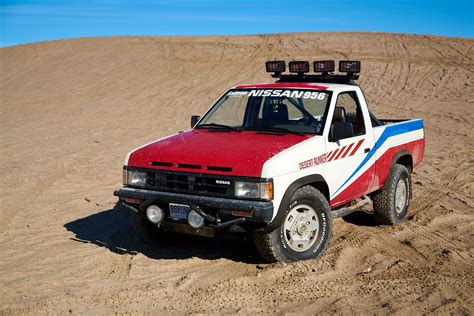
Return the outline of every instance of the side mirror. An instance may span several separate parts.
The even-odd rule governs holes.
[[[192,115],[191,118],[190,125],[191,123],[191,128],[193,128],[198,122],[201,118],[201,116],[197,115]]]
[[[353,125],[352,123],[346,122],[335,122],[331,125],[329,138],[331,142],[335,142],[341,139],[349,138],[354,136]]]

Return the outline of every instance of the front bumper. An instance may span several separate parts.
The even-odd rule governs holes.
[[[273,217],[273,203],[270,201],[259,201],[234,199],[195,195],[167,192],[125,187],[115,191],[114,195],[119,197],[120,201],[127,203],[125,199],[136,199],[141,200],[140,209],[154,203],[169,203],[186,204],[192,206],[196,206],[204,210],[214,210],[218,212],[220,216],[230,218],[238,218],[238,216],[231,215],[233,211],[252,211],[252,217],[246,217],[246,221],[258,223],[269,223]]]

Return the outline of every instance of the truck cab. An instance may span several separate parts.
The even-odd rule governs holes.
[[[236,229],[252,234],[261,255],[266,261],[294,261],[320,257],[328,246],[332,233],[332,219],[352,212],[362,203],[372,200],[375,218],[380,224],[400,224],[407,214],[411,193],[411,171],[422,161],[424,150],[423,120],[379,120],[370,112],[362,90],[355,82],[360,71],[360,61],[340,61],[338,74],[334,74],[335,61],[317,61],[313,63],[314,74],[309,74],[309,61],[293,61],[288,63],[290,74],[285,74],[287,64],[283,61],[266,62],[266,68],[277,82],[240,85],[230,89],[202,116],[192,116],[190,129],[150,143],[130,152],[125,159],[124,171],[124,187],[114,192],[123,204],[132,211],[133,223],[140,237],[147,243],[159,243],[165,233],[174,232],[212,237]]]

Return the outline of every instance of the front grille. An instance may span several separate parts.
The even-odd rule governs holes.
[[[158,171],[147,171],[147,177],[146,188],[161,191],[173,192],[190,194],[214,196],[227,197],[233,197],[234,193],[234,181],[230,179],[223,180],[221,176],[197,174],[183,173],[165,172],[156,170]]]

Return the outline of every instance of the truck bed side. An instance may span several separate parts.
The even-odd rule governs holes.
[[[404,121],[396,120],[381,120],[385,123],[394,123],[390,124],[374,127],[373,131],[376,142],[374,146],[366,157],[367,161],[371,156],[375,155],[376,160],[375,165],[375,176],[371,192],[380,189],[384,185],[389,175],[391,169],[398,159],[402,159],[413,168],[417,166],[423,159],[425,143],[423,125],[423,120],[417,119]]]

